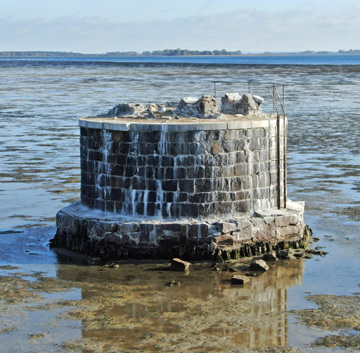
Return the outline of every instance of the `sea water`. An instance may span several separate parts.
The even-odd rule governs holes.
[[[306,202],[306,221],[320,240],[319,245],[326,247],[330,255],[307,260],[297,271],[295,281],[288,280],[286,309],[314,307],[305,298],[307,292],[348,295],[358,291],[360,272],[360,136],[360,61],[358,56],[325,58],[311,56],[287,61],[283,58],[262,58],[247,62],[226,58],[206,59],[172,58],[147,60],[141,59],[134,60],[83,59],[0,60],[0,246],[0,263],[5,265],[18,264],[23,269],[39,270],[39,263],[52,276],[57,273],[58,259],[47,247],[47,241],[54,235],[55,214],[61,208],[79,199],[80,178],[78,118],[104,113],[115,105],[124,102],[162,102],[178,100],[182,97],[214,93],[214,81],[217,81],[216,94],[218,98],[228,92],[252,93],[265,97],[263,111],[272,112],[273,108],[269,87],[274,83],[285,90],[285,109],[289,119],[288,160],[288,194],[290,199]],[[306,337],[321,335],[314,331],[303,332],[290,318],[286,342],[304,348],[309,341]],[[205,282],[207,296],[215,295]]]

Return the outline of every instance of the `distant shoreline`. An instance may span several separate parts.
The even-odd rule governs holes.
[[[89,54],[68,52],[48,51],[0,51],[0,57],[4,57],[8,58],[13,57],[39,58],[44,57],[104,57],[112,58],[121,57],[127,57],[131,58],[136,57],[235,57],[245,57],[278,56],[311,55],[360,55],[360,49],[355,50],[340,50],[336,52],[326,51],[314,51],[292,52],[275,52],[253,53],[243,53],[239,51],[234,51],[236,52],[222,50],[220,51],[216,50],[212,51],[197,51],[179,50],[167,50],[137,53],[138,52],[115,52],[99,54]]]

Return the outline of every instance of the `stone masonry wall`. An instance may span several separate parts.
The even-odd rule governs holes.
[[[247,213],[277,206],[277,182],[276,119],[272,119],[266,127],[235,129],[214,128],[209,130],[183,129],[176,131],[161,130],[157,131],[135,129],[127,131],[81,127],[81,203],[91,208],[126,215],[136,215],[152,217],[169,218],[191,217],[195,218],[216,215]]]
[[[78,202],[63,209],[57,213],[57,233],[52,242],[52,247],[63,248],[90,256],[99,257],[103,261],[131,258],[158,258],[169,259],[173,257],[180,257],[190,260],[204,259],[221,261],[260,254],[274,249],[295,248],[304,247],[311,233],[304,225],[304,204],[289,201],[287,210],[270,210],[256,212],[254,215],[241,218],[211,218],[190,222],[189,220],[169,221],[144,220],[140,222],[136,219],[130,220],[126,217],[113,215],[94,210],[90,211]]]

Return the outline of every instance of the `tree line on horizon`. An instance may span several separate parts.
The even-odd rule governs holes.
[[[70,52],[56,51],[4,51],[0,52],[0,57],[94,57],[98,56],[113,57],[133,57],[140,56],[144,57],[155,56],[228,56],[235,56],[244,55],[240,50],[232,51],[228,51],[224,49],[220,50],[190,50],[177,48],[179,49],[169,49],[149,51],[144,51],[140,53],[135,51],[129,51],[121,52],[123,51],[108,52],[104,54],[87,54]],[[291,52],[278,53],[269,52],[259,53],[255,55],[293,54],[304,54],[308,55],[315,54],[360,54],[360,49],[352,49],[348,50],[340,50],[336,52],[326,51],[313,51]]]

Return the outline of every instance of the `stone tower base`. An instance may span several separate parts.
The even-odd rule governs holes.
[[[103,261],[120,260],[130,258],[153,259],[167,259],[178,257],[189,260],[201,260],[222,261],[261,254],[276,249],[305,247],[311,232],[304,224],[304,202],[292,202],[288,200],[287,209],[268,209],[256,212],[252,215],[245,214],[230,218],[158,220],[142,217],[131,218],[90,209],[79,202],[73,204],[59,211],[57,215],[57,233],[51,244],[52,248],[62,248],[94,257],[98,257]]]

